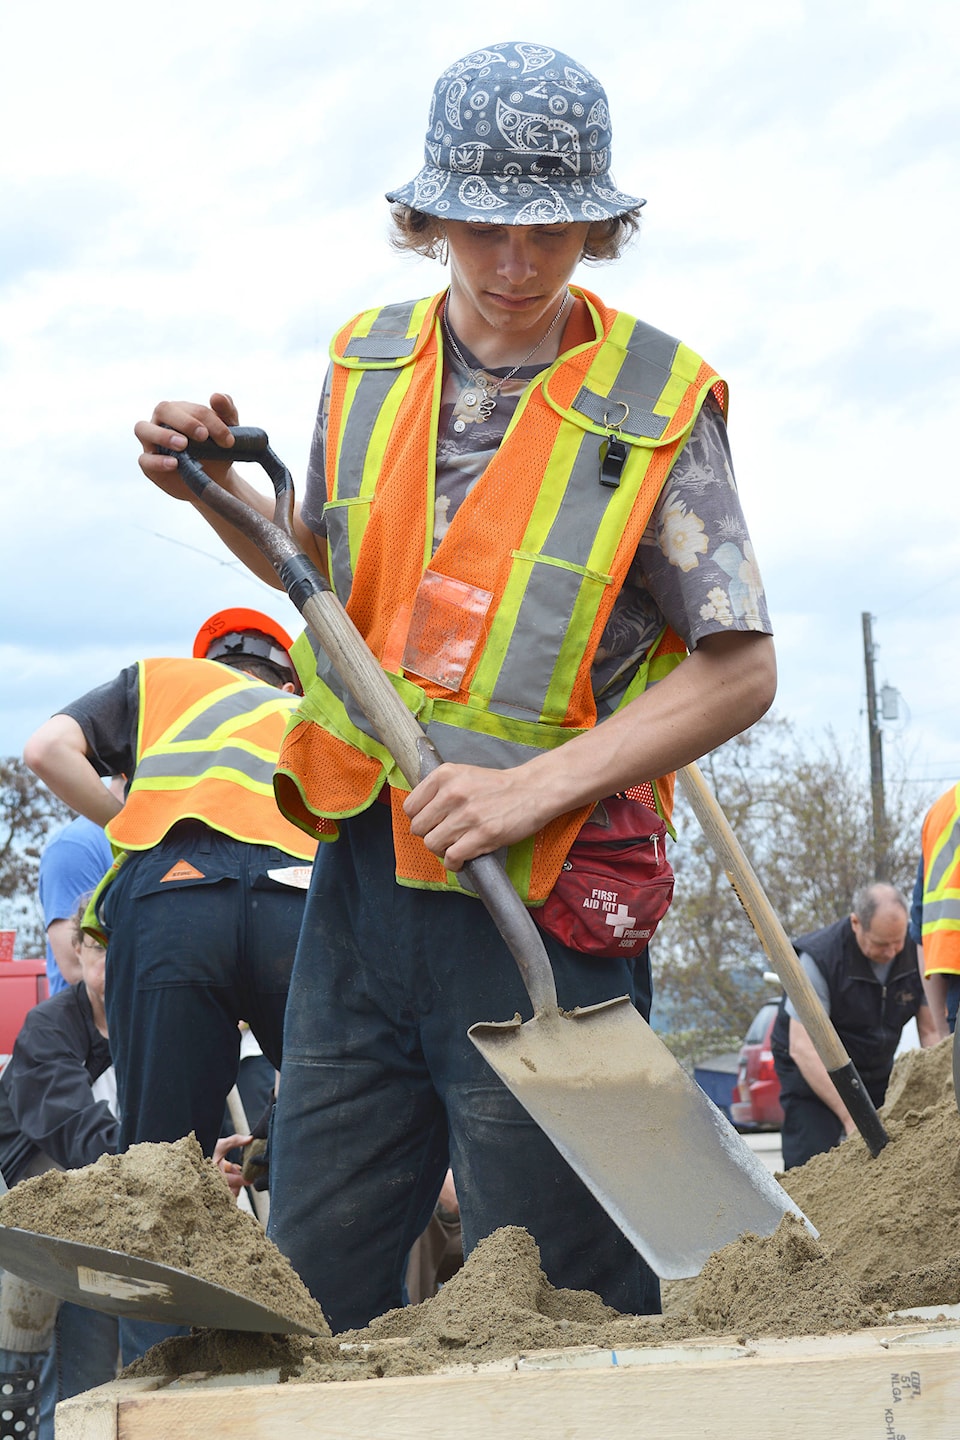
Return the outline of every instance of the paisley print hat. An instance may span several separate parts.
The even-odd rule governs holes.
[[[433,93],[425,143],[425,165],[411,183],[387,193],[387,200],[445,219],[493,224],[536,225],[605,220],[639,208],[646,202],[617,190],[609,171],[612,134],[606,94],[594,76],[571,57],[545,46],[510,42],[475,51],[452,64],[439,79]]]

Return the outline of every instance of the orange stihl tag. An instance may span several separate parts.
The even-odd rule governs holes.
[[[200,879],[205,878],[202,872],[185,860],[181,859],[163,876],[160,883],[193,879]]]

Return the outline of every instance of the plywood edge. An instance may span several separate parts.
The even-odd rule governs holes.
[[[825,1434],[843,1435],[845,1440],[873,1440],[886,1434],[907,1434],[910,1440],[944,1440],[960,1406],[960,1327],[917,1329],[901,1326],[845,1335],[726,1344],[736,1357],[717,1358],[713,1339],[684,1353],[677,1346],[667,1362],[630,1365],[531,1367],[371,1380],[204,1389],[183,1378],[174,1386],[120,1381],[57,1407],[57,1440],[166,1440],[180,1434],[223,1440],[357,1440],[448,1440],[452,1433],[466,1440],[552,1440],[558,1432],[577,1440],[634,1440],[641,1415],[645,1440],[689,1440],[709,1433],[711,1440],[742,1440],[745,1415],[749,1415],[751,1432],[784,1440],[821,1440]]]

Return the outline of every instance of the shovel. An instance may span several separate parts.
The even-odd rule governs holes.
[[[889,1138],[861,1079],[769,901],[717,801],[707,785],[698,766],[691,764],[678,772],[681,788],[717,855],[767,955],[829,1075],[872,1155],[876,1157]]]
[[[771,1235],[785,1213],[801,1213],[716,1107],[690,1079],[625,996],[571,1012],[559,1010],[552,969],[538,929],[495,855],[470,860],[462,872],[487,908],[517,964],[533,1008],[533,1019],[474,1024],[467,1033],[482,1055],[536,1121],[614,1221],[663,1279],[697,1275],[709,1254],[746,1233]],[[292,530],[293,486],[288,470],[271,450],[264,432],[237,426],[230,451],[205,441],[177,454],[180,474],[194,494],[253,542],[267,558],[352,695],[412,787],[443,762],[403,701],[322,575],[299,550]],[[274,485],[276,508],[272,523],[212,482],[197,462],[201,457],[259,462]]]
[[[311,1334],[318,1333],[239,1293],[179,1269],[109,1249],[92,1246],[15,1227],[0,1226],[0,1267],[64,1300],[114,1315],[171,1324],[268,1333]]]

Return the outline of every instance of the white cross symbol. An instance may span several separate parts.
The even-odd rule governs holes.
[[[613,927],[616,939],[622,937],[626,930],[635,924],[635,917],[629,914],[627,907],[620,903],[616,911],[605,914],[605,923]]]

